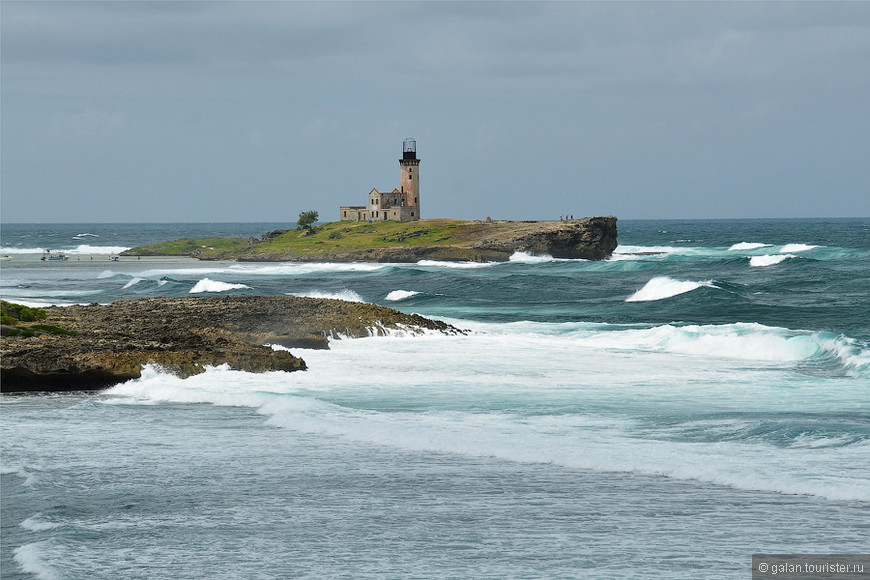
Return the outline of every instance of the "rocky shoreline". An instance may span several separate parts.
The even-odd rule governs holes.
[[[234,369],[254,372],[306,370],[305,361],[285,350],[274,350],[265,344],[275,344],[290,348],[328,348],[328,339],[363,337],[395,331],[414,333],[432,331],[460,335],[463,331],[448,324],[374,305],[335,300],[284,296],[227,297],[199,298],[153,298],[83,306],[48,307],[39,327],[60,329],[64,332],[27,332],[28,337],[21,333],[27,326],[15,327],[20,332],[12,332],[5,326],[1,349],[0,390],[4,392],[92,390],[105,388],[141,376],[142,365],[153,363],[183,378],[203,372],[206,366],[228,365]]]

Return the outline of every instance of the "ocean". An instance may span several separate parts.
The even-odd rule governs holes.
[[[749,578],[752,553],[867,553],[870,537],[870,219],[807,220],[619,221],[619,246],[611,260],[596,262],[517,254],[506,263],[329,264],[200,262],[181,258],[108,258],[126,247],[181,237],[256,236],[287,224],[3,224],[0,233],[0,293],[4,299],[34,305],[107,302],[151,296],[299,295],[371,302],[445,321],[470,331],[466,336],[394,335],[332,341],[329,351],[293,349],[309,366],[308,372],[251,374],[218,367],[184,381],[148,366],[140,378],[102,392],[0,397],[1,576],[7,579],[174,578]],[[67,262],[41,262],[42,250],[65,251]]]

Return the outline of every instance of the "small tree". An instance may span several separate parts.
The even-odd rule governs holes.
[[[306,229],[311,231],[312,227],[311,226],[317,221],[319,216],[317,211],[312,210],[300,212],[297,222],[298,227]]]

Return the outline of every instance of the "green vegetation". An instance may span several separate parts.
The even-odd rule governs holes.
[[[29,307],[0,300],[0,310],[2,314],[3,336],[10,336],[30,337],[40,334],[67,335],[75,335],[75,332],[47,324],[26,324],[35,321],[46,319],[47,315],[44,309]]]
[[[31,329],[40,331],[44,333],[56,335],[71,336],[75,336],[77,332],[68,330],[51,325],[45,324],[35,324],[28,327]]]
[[[11,323],[16,324],[19,322],[31,322],[45,319],[47,315],[44,309],[34,308],[12,303],[5,301],[0,301],[0,311],[2,314],[3,324]],[[14,321],[15,322],[7,322],[7,320]]]
[[[310,230],[289,230],[263,240],[229,239],[215,238],[178,240],[134,248],[124,253],[130,255],[178,255],[191,256],[203,259],[233,259],[239,257],[255,260],[261,257],[281,255],[305,256],[321,254],[325,251],[334,252],[349,252],[390,247],[420,245],[448,245],[460,242],[471,222],[462,220],[434,219],[411,222],[389,221],[368,222],[346,221],[325,223]]]
[[[406,245],[434,245],[447,244],[458,241],[454,237],[461,225],[469,223],[461,220],[427,220],[415,222],[381,221],[372,223],[351,221],[333,222],[318,226],[314,234],[308,235],[295,231],[291,231],[278,236],[266,243],[256,244],[245,254],[251,256],[260,256],[274,254],[304,255],[322,253],[325,249],[320,246],[327,242],[330,251],[346,252]]]
[[[311,231],[312,229],[312,225],[317,221],[319,216],[318,212],[313,210],[301,212],[300,213],[297,220],[297,227]]]

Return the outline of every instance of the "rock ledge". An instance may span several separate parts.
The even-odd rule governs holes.
[[[415,333],[430,331],[457,334],[465,332],[444,323],[374,305],[333,300],[283,296],[265,297],[154,298],[116,302],[111,304],[46,308],[46,323],[74,332],[75,335],[38,334],[31,337],[3,337],[0,388],[3,392],[88,390],[103,388],[141,376],[142,364],[154,363],[184,378],[202,372],[205,366],[227,364],[234,369],[253,372],[306,370],[305,362],[287,351],[275,351],[263,344],[277,344],[290,348],[328,348],[328,338],[360,337],[396,331]]]

